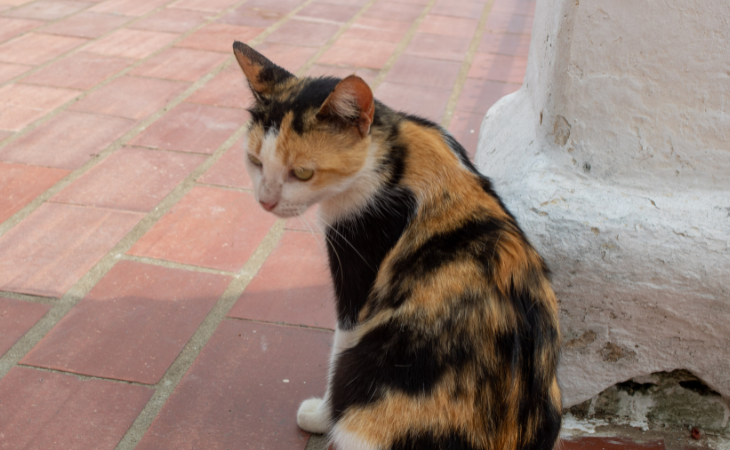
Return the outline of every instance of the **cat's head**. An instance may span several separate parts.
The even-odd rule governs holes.
[[[246,140],[246,165],[254,185],[256,198],[265,209],[281,217],[289,217],[301,214],[312,204],[347,196],[349,191],[357,188],[368,163],[371,142],[370,127],[373,121],[375,106],[372,91],[362,79],[353,75],[341,80],[333,78],[298,78],[243,43],[234,42],[234,53],[253,93],[254,102],[250,109],[251,121]]]

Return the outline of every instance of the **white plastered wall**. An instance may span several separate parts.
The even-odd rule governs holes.
[[[500,100],[484,117],[476,159],[477,167],[494,181],[495,187],[553,271],[554,286],[561,303],[561,325],[565,341],[559,372],[566,407],[584,401],[611,385],[641,375],[680,368],[688,369],[730,399],[730,3],[726,0],[538,0],[525,83],[521,90]]]

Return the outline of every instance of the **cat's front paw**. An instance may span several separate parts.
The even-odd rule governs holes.
[[[297,422],[300,428],[311,433],[322,434],[329,432],[331,426],[328,411],[326,405],[322,399],[318,398],[313,398],[303,401],[297,413]]]

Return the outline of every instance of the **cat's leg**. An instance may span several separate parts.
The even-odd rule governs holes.
[[[355,345],[356,334],[354,330],[342,330],[339,326],[335,328],[334,343],[330,359],[327,388],[324,398],[313,398],[306,400],[301,404],[297,413],[297,422],[300,428],[308,432],[320,434],[328,433],[332,427],[329,400],[331,391],[330,386],[337,358],[340,353]]]

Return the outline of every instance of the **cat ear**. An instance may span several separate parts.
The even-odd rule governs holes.
[[[247,45],[236,40],[233,45],[233,51],[238,63],[243,71],[253,92],[257,97],[271,95],[278,84],[294,76],[293,74],[278,66],[256,51]]]
[[[317,115],[318,118],[332,118],[350,125],[357,127],[360,134],[363,138],[368,135],[374,117],[375,105],[372,91],[365,81],[361,78],[355,75],[350,75],[338,83],[333,91],[324,102]]]

